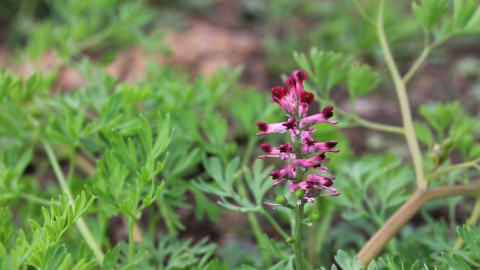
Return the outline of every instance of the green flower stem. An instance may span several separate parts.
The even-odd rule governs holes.
[[[269,213],[263,210],[261,213],[272,225],[283,238],[286,239],[290,237],[277,222],[273,218]]]
[[[437,178],[438,177],[448,173],[452,171],[469,168],[477,166],[477,163],[480,162],[480,158],[471,161],[453,165],[443,168],[434,172],[430,174],[425,177],[425,181],[429,182],[430,181]]]
[[[476,200],[474,208],[468,220],[469,223],[474,224],[477,222],[480,216],[480,198],[477,197]],[[458,237],[453,247],[454,250],[458,250],[462,247],[464,242],[463,241],[460,237]]]
[[[73,196],[69,188],[55,155],[52,150],[50,146],[46,140],[42,140],[43,145],[56,176],[59,183],[63,191],[68,195],[69,203],[73,206],[75,198]],[[100,263],[103,263],[104,254],[85,222],[83,217],[79,217],[75,224],[79,230],[88,246],[93,250],[95,256]],[[71,166],[75,166],[72,163]]]
[[[293,245],[295,258],[296,270],[303,270],[303,256],[301,248],[302,224],[305,202],[302,198],[297,198],[295,206],[294,215],[295,213],[293,236]],[[301,148],[302,140],[300,134],[295,136],[294,147],[295,154],[296,158],[302,158]],[[303,181],[304,171],[300,166],[295,168],[296,174],[296,183]],[[300,127],[301,116],[299,113],[299,102],[295,102],[295,112],[296,126]]]
[[[390,239],[394,237],[397,232],[403,227],[424,204],[432,200],[454,196],[464,196],[477,197],[480,191],[480,180],[479,180],[467,185],[460,185],[441,187],[428,190],[417,190],[387,221],[363,247],[358,254],[358,257],[364,266],[366,266],[381,252]]]
[[[297,200],[301,203],[299,205],[297,202],[295,209],[295,223],[293,239],[294,252],[295,258],[296,270],[303,270],[303,258],[301,248],[302,225],[303,216],[305,203],[302,198]]]
[[[407,145],[411,154],[416,176],[417,188],[419,190],[425,190],[428,184],[424,179],[424,174],[420,150],[414,130],[410,108],[405,85],[401,78],[398,70],[390,50],[386,37],[383,25],[383,15],[384,1],[380,0],[379,11],[377,22],[377,32],[385,59],[393,80],[399,101]]]

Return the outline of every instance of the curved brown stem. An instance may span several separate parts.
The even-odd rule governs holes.
[[[480,180],[467,185],[461,186],[451,186],[435,188],[430,190],[423,191],[417,190],[377,232],[370,239],[363,247],[357,255],[363,265],[367,266],[383,249],[390,239],[394,237],[397,232],[404,226],[423,205],[429,201],[452,196],[478,196],[480,189]]]

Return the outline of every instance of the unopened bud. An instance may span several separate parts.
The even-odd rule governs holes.
[[[284,196],[280,195],[276,197],[276,201],[277,203],[282,205],[286,205],[288,202],[287,198]]]
[[[306,191],[302,189],[297,189],[295,192],[295,196],[301,198],[299,197],[303,197],[305,195]]]
[[[318,210],[319,209],[315,209],[310,213],[309,217],[311,221],[318,221],[320,218],[320,214]]]

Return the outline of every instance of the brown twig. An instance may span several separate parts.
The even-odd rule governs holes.
[[[358,253],[358,257],[362,263],[362,265],[368,265],[383,249],[390,239],[394,237],[397,232],[403,227],[424,204],[432,200],[454,196],[478,196],[480,191],[480,180],[467,185],[461,186],[451,186],[435,188],[430,190],[423,191],[417,190],[380,229],[376,232]]]

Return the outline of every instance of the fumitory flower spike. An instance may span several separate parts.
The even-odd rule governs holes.
[[[317,130],[311,126],[322,123],[334,124],[338,122],[330,119],[334,115],[332,106],[326,106],[321,113],[307,116],[310,105],[314,99],[314,95],[304,89],[303,81],[309,77],[305,70],[296,70],[286,80],[283,87],[279,86],[272,88],[270,102],[278,104],[289,119],[285,122],[269,124],[261,121],[256,123],[260,132],[255,136],[263,136],[274,133],[289,133],[292,143],[287,142],[277,147],[267,144],[260,144],[265,155],[257,156],[261,159],[270,158],[278,158],[285,161],[283,168],[275,170],[268,174],[274,180],[273,187],[282,184],[288,183],[290,193],[295,194],[294,205],[290,204],[285,196],[279,195],[275,202],[264,202],[264,205],[274,207],[286,207],[292,209],[295,223],[293,236],[286,241],[293,245],[297,269],[303,269],[300,242],[302,227],[304,206],[306,202],[313,203],[317,197],[326,196],[336,196],[340,194],[333,186],[334,177],[317,174],[328,172],[328,168],[322,165],[331,159],[326,157],[326,153],[335,153],[339,151],[336,147],[338,143],[336,141],[320,142],[312,138],[311,134]],[[318,220],[320,217],[318,211],[313,213],[311,220]],[[316,173],[310,172],[312,168]]]
[[[316,169],[322,173],[328,171],[328,168],[321,165],[329,160],[324,153],[330,152],[334,153],[339,151],[336,147],[337,141],[320,142],[313,139],[311,134],[317,130],[311,126],[321,123],[337,124],[337,121],[329,120],[334,115],[332,106],[327,106],[318,114],[307,116],[309,107],[314,98],[313,93],[306,91],[303,86],[303,81],[308,78],[307,72],[303,70],[296,70],[286,80],[284,86],[278,86],[271,89],[272,98],[269,101],[277,103],[280,107],[289,117],[287,122],[268,124],[261,121],[257,122],[257,126],[260,131],[256,136],[264,136],[273,133],[284,133],[290,130],[290,136],[293,144],[288,142],[276,147],[266,144],[261,145],[262,151],[266,154],[258,157],[262,159],[267,158],[279,158],[288,162],[282,169],[273,171],[269,174],[275,182],[271,185],[274,186],[288,181],[291,194],[296,190],[301,189],[306,191],[304,199],[309,202],[313,202],[315,197],[324,196],[335,196],[339,195],[336,189],[332,188],[334,177],[321,176],[316,174],[306,174],[309,169]],[[322,193],[327,190],[330,193]],[[306,175],[305,180],[302,178]]]

